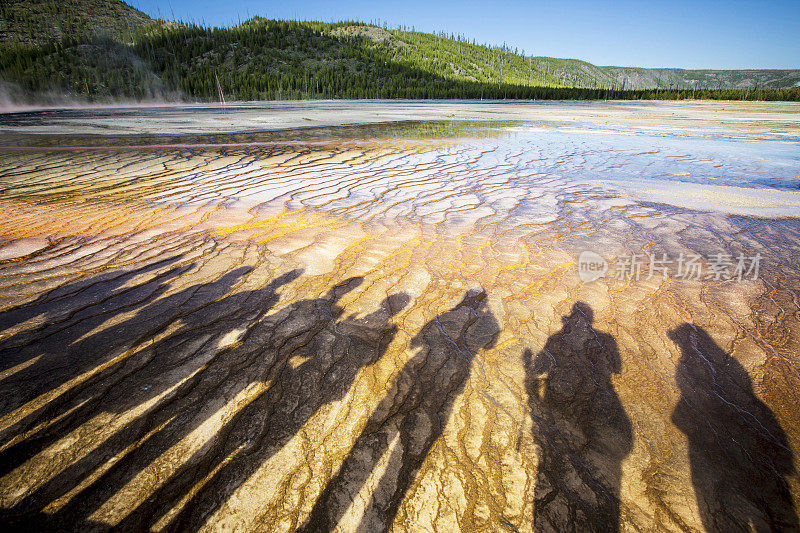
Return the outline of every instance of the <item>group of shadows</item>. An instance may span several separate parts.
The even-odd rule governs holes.
[[[296,301],[275,312],[278,288],[298,278],[300,270],[285,274],[256,291],[230,291],[250,269],[240,268],[213,280],[167,294],[166,287],[194,265],[174,266],[167,260],[135,271],[110,272],[57,288],[37,300],[0,314],[0,332],[38,317],[43,326],[5,338],[0,345],[0,371],[15,370],[0,381],[0,417],[28,404],[29,413],[0,434],[0,475],[7,475],[102,413],[130,419],[107,430],[96,443],[0,514],[2,530],[89,530],[109,527],[91,519],[101,506],[247,388],[262,384],[204,445],[139,495],[134,487],[129,499],[133,508],[114,529],[145,530],[155,526],[182,531],[199,529],[253,473],[295,436],[321,407],[345,398],[360,369],[379,360],[398,331],[391,318],[410,302],[404,293],[389,296],[376,311],[364,317],[344,316],[339,299],[362,282],[358,277],[343,281],[318,298]],[[538,354],[524,352],[529,409],[539,453],[534,506],[535,531],[614,531],[619,529],[621,464],[633,446],[633,429],[610,378],[622,368],[615,339],[592,328],[592,309],[579,301]],[[797,531],[798,523],[786,477],[793,473],[793,453],[775,415],[755,396],[747,371],[698,327],[685,323],[669,333],[682,352],[676,374],[681,397],[672,420],[687,437],[692,480],[703,524],[710,531]],[[482,290],[472,290],[452,308],[427,322],[410,342],[409,357],[372,413],[305,520],[293,526],[304,531],[333,530],[395,440],[386,468],[374,486],[359,530],[388,529],[425,458],[445,428],[455,401],[467,382],[475,355],[493,345],[500,329]],[[39,406],[28,403],[46,393],[53,397]],[[237,342],[220,342],[233,332]]]

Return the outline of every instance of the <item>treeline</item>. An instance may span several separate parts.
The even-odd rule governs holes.
[[[110,35],[122,41],[129,42],[132,33],[146,26],[155,25],[156,21],[122,1],[113,0],[3,0],[0,3],[0,39],[7,44],[45,44],[55,39],[78,36],[89,37],[99,34]]]
[[[169,89],[166,85],[153,71],[150,65],[139,57],[131,47],[109,38],[95,38],[91,39],[72,37],[37,47],[11,46],[0,49],[0,79],[15,84],[22,93],[29,96],[46,95],[60,95],[79,96],[94,101],[109,101],[121,98],[138,99],[162,98],[170,94],[177,99],[178,93]]]
[[[131,45],[109,38],[69,37],[39,46],[11,45],[0,48],[0,78],[14,83],[30,95],[61,91],[93,100],[163,98],[199,100],[203,101],[334,98],[429,99],[651,99],[800,100],[800,89],[657,89],[623,90],[616,88],[558,87],[554,78],[523,57],[504,50],[499,51],[458,40],[445,47],[437,45],[438,36],[414,33],[412,46],[401,40],[406,32],[369,33],[382,29],[352,22],[332,23],[273,21],[256,18],[233,28],[208,28],[192,25],[165,23],[134,33]]]

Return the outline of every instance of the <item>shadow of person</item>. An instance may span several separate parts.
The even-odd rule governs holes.
[[[709,531],[800,531],[800,526],[786,478],[794,473],[793,456],[787,437],[771,410],[755,396],[749,375],[742,365],[717,345],[705,330],[692,324],[685,323],[668,333],[670,337],[681,349],[681,357],[675,374],[681,397],[671,420],[688,437],[688,452],[692,480],[703,526]]]
[[[170,288],[170,283],[194,267],[194,263],[170,268],[163,272],[157,272],[176,259],[170,259],[110,277],[105,273],[88,280],[82,280],[54,290],[28,305],[9,310],[0,315],[0,327],[7,329],[37,316],[46,318],[44,325],[32,330],[18,333],[0,343],[0,369],[5,370],[19,364],[20,369],[0,382],[0,415],[5,415],[45,393],[55,389],[79,375],[106,362],[113,357],[114,348],[134,339],[134,335],[120,327],[107,328],[110,335],[89,335],[115,316],[135,307],[143,309],[153,305],[163,306],[164,299],[158,299]],[[101,349],[93,349],[85,342],[87,335],[95,339],[104,338]],[[121,288],[136,278],[148,278],[132,287]],[[49,294],[63,294],[74,286],[74,292],[60,298]],[[140,321],[142,328],[149,327],[147,321]]]
[[[140,527],[142,523],[169,510],[200,478],[210,476],[168,524],[167,529],[179,531],[196,531],[259,468],[294,437],[321,407],[346,397],[360,369],[378,362],[396,335],[397,327],[390,322],[393,315],[405,308],[410,299],[406,293],[397,293],[384,300],[377,311],[362,318],[349,317],[335,321],[342,309],[336,310],[315,323],[307,323],[311,328],[303,339],[297,339],[297,326],[276,330],[271,344],[278,349],[290,342],[289,349],[279,357],[281,365],[268,388],[234,416],[220,431],[224,438],[218,439],[210,449],[203,449],[148,500],[157,502],[157,507],[142,505],[119,525],[124,528],[129,525]],[[287,324],[309,322],[309,302],[299,302],[276,318],[278,323]]]
[[[539,531],[619,531],[621,464],[632,448],[632,426],[611,382],[611,375],[621,372],[621,360],[614,337],[592,329],[593,313],[587,304],[579,302],[573,306],[570,314],[562,318],[563,328],[549,337],[543,349],[535,358],[529,349],[523,355],[529,404],[534,423],[534,437],[539,447],[540,457],[534,494],[534,530]]]
[[[208,413],[197,413],[197,406],[219,398],[221,388],[227,393],[241,382],[225,386],[231,375],[246,359],[239,350],[220,347],[219,342],[230,331],[247,331],[278,302],[278,289],[299,277],[303,270],[296,269],[281,275],[258,289],[230,293],[232,287],[252,270],[248,267],[239,267],[211,282],[194,285],[142,307],[127,320],[93,334],[78,334],[81,340],[71,343],[68,349],[91,353],[100,352],[117,342],[127,343],[147,332],[170,331],[154,343],[145,343],[142,348],[124,360],[107,366],[91,378],[63,393],[13,427],[10,436],[16,440],[0,452],[0,470],[9,471],[31,458],[101,413],[123,414],[160,397],[158,401],[112,433],[87,454],[81,457],[9,509],[0,512],[0,520],[14,523],[20,528],[62,526],[83,523],[82,511],[97,507],[147,464],[144,457],[150,451],[152,460],[201,424]],[[84,478],[108,461],[117,463],[79,492],[79,498],[50,516],[39,513],[43,508],[78,487]],[[29,429],[43,424],[47,426],[21,438]],[[136,454],[126,451],[135,444]],[[151,338],[156,333],[148,333],[145,338]]]
[[[30,301],[3,310],[0,315],[0,372],[26,361],[19,356],[37,355],[23,352],[20,347],[37,341],[55,330],[64,329],[87,315],[86,310],[101,304],[113,307],[114,301],[133,289],[130,285],[132,281],[150,276],[160,279],[159,283],[163,286],[169,281],[161,271],[182,260],[181,256],[174,255],[169,257],[156,260],[133,269],[110,269],[90,276],[81,276],[74,280],[54,287]],[[195,265],[189,264],[178,270],[170,270],[169,274],[178,274]],[[37,327],[20,327],[34,319],[39,319]],[[16,327],[22,331],[9,332]],[[15,347],[18,353],[12,352]]]
[[[216,357],[170,394],[172,399],[135,419],[5,515],[19,527],[69,527],[74,524],[85,524],[106,501],[159,458],[237,396],[253,386],[266,388],[217,430],[210,442],[183,462],[116,527],[142,530],[183,499],[191,500],[183,507],[192,513],[179,515],[175,520],[201,524],[247,476],[292,437],[324,401],[329,402],[346,393],[358,369],[382,353],[395,331],[386,313],[395,313],[406,303],[406,295],[396,295],[388,299],[379,311],[361,319],[339,320],[343,310],[337,301],[360,284],[362,278],[349,278],[318,298],[303,300],[265,317],[272,298],[245,298],[264,308],[237,345]],[[82,488],[57,513],[48,514],[37,512],[106,462],[114,463]],[[171,337],[158,346],[169,353],[174,345],[207,333],[204,319],[182,335]],[[143,382],[143,375],[134,375],[129,386],[134,389]],[[240,302],[241,293],[228,297]],[[227,329],[238,325],[225,320]],[[209,312],[219,319],[211,304]],[[200,479],[206,480],[202,487],[197,486]],[[146,365],[141,372],[154,370]]]
[[[35,363],[0,383],[0,392],[34,397],[49,391],[56,392],[50,400],[5,430],[2,438],[14,441],[0,450],[0,474],[5,474],[96,415],[99,410],[120,413],[159,394],[175,382],[154,380],[154,375],[165,373],[172,369],[171,353],[154,361],[155,353],[172,338],[181,336],[184,330],[196,328],[204,315],[219,307],[237,309],[231,300],[242,295],[234,295],[215,302],[251,271],[250,267],[239,267],[210,282],[194,285],[165,297],[167,276],[156,279],[159,284],[152,287],[153,281],[125,293],[126,300],[112,306],[107,300],[89,307],[88,318],[24,347],[32,352],[41,354]],[[136,312],[127,319],[104,328],[97,328],[115,314],[96,311],[94,307],[118,311],[124,301],[134,302]],[[186,323],[164,341],[157,344],[146,343],[143,351],[134,348],[182,319],[188,319]],[[299,270],[278,278],[265,290],[262,305],[270,307],[275,288],[299,276]],[[69,379],[88,370],[90,375],[68,387]],[[38,431],[31,432],[25,440],[18,437],[38,427]],[[155,300],[144,296],[152,294],[158,296]]]
[[[372,492],[372,497],[359,530],[385,530],[390,527],[406,493],[432,447],[442,434],[450,416],[455,399],[463,389],[469,377],[474,357],[478,351],[493,346],[500,327],[487,305],[485,290],[468,292],[458,305],[428,322],[412,340],[410,347],[420,349],[401,369],[392,388],[373,412],[338,472],[323,490],[301,531],[330,531],[336,526],[355,497],[362,488],[393,441],[398,440],[387,463],[388,467]]]

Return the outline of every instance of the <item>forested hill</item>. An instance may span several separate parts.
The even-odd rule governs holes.
[[[356,22],[333,23],[276,21],[256,17],[232,28],[211,28],[154,19],[118,0],[4,0],[0,7],[0,89],[11,100],[66,96],[92,100],[139,99],[209,100],[243,100],[296,98],[653,98],[800,99],[800,71],[699,71],[595,66],[583,61],[532,56],[524,50],[482,45],[458,35],[428,34],[401,28],[392,29]]]
[[[148,15],[118,0],[1,0],[0,5],[0,44],[42,44],[59,40],[68,36],[72,37],[81,36],[87,37],[103,35],[129,42],[135,31],[156,23]]]

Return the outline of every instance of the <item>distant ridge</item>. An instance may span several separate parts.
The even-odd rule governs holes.
[[[93,100],[139,99],[216,100],[221,92],[228,99],[244,100],[300,98],[648,98],[800,99],[800,70],[696,70],[598,66],[580,60],[530,56],[519,49],[481,45],[462,36],[424,33],[357,22],[325,23],[269,20],[257,17],[230,28],[208,28],[180,22],[156,20],[119,0],[5,0],[0,6],[0,98],[21,100],[56,95]]]

